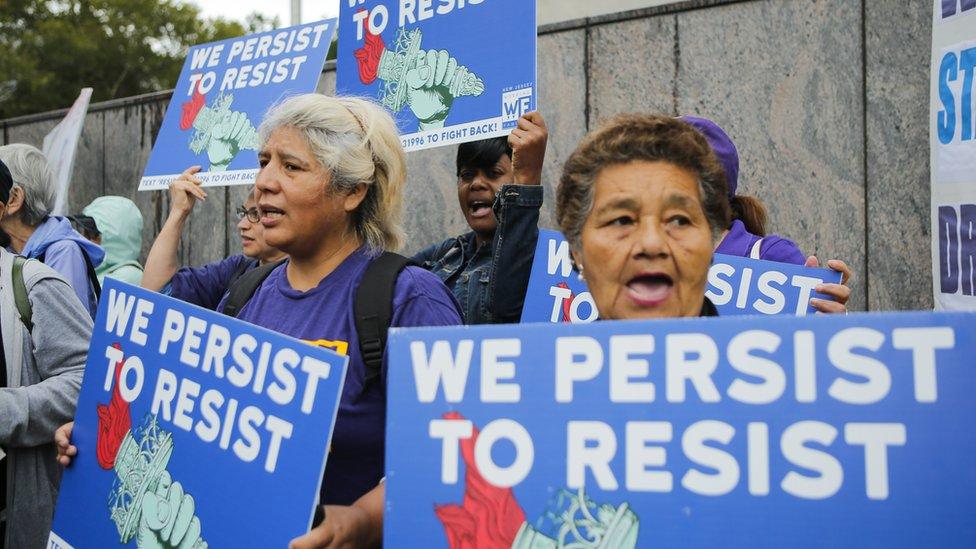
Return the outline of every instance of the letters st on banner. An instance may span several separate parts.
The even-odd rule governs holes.
[[[407,541],[421,547],[470,547],[493,541],[493,546],[552,547],[578,542],[587,547],[712,546],[972,546],[976,541],[976,525],[969,516],[976,499],[976,472],[971,463],[976,441],[971,435],[976,385],[976,314],[910,313],[837,316],[723,318],[659,321],[391,330],[385,535],[387,543]]]
[[[752,314],[771,315],[805,315],[816,311],[810,304],[810,298],[834,299],[814,290],[821,283],[841,283],[841,273],[828,269],[803,267],[795,265],[719,254],[715,254],[707,277],[706,295],[716,307],[720,316]],[[597,320],[598,312],[586,285],[572,265],[569,244],[559,231],[540,229],[521,319],[521,323],[544,322],[591,322]]]
[[[340,0],[340,18],[344,31],[339,36],[337,68],[337,94],[369,97],[381,102],[396,118],[404,150],[413,151],[508,135],[525,112],[537,110],[536,65],[536,3],[523,0]]]
[[[976,97],[973,93],[973,78],[976,73],[976,2],[969,0],[933,0],[930,100],[929,116],[930,138],[931,220],[933,293],[935,308],[947,310],[976,310],[976,239],[974,229],[976,222]]]
[[[135,538],[139,547],[176,547],[183,538],[206,543],[211,547],[279,547],[308,529],[318,494],[346,370],[346,357],[223,315],[107,278],[96,319],[72,436],[80,452],[64,473],[51,538],[54,547],[100,548],[127,545]]]
[[[167,189],[169,183],[190,166],[201,165],[203,170],[196,175],[208,186],[253,185],[258,169],[258,128],[267,109],[287,96],[315,91],[336,26],[336,18],[221,41],[197,45],[190,48],[140,184],[139,190]]]

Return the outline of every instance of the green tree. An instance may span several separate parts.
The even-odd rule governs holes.
[[[275,27],[279,21],[254,14],[247,16],[244,24],[224,19],[202,19],[198,7],[175,0],[0,0],[0,97],[0,119],[70,106],[82,87],[93,87],[93,102],[169,89],[175,85],[188,48],[195,44],[238,36]]]

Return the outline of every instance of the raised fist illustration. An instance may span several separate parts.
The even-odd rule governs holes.
[[[467,95],[480,95],[484,90],[484,82],[464,66],[459,65],[457,60],[445,50],[432,50],[419,51],[411,62],[405,76],[407,87],[407,104],[418,119],[422,130],[442,127],[455,98]]]
[[[229,94],[219,96],[212,105],[201,107],[192,125],[195,132],[189,147],[196,155],[206,150],[210,164],[208,171],[224,171],[242,149],[257,150],[258,144],[257,131],[248,118],[246,112],[230,110],[234,95]]]
[[[199,518],[195,514],[195,503],[193,497],[184,491],[180,482],[172,482],[168,472],[163,471],[154,492],[146,493],[143,501],[137,545],[140,549],[207,549],[207,543],[200,538],[201,526]]]

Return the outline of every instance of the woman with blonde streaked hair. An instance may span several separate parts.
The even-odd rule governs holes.
[[[369,265],[384,252],[397,251],[405,238],[400,224],[406,175],[405,156],[393,118],[381,107],[365,99],[308,94],[291,97],[270,110],[260,127],[259,171],[255,193],[267,244],[289,255],[289,259],[271,272],[237,315],[241,319],[306,341],[321,342],[350,358],[320,497],[326,520],[296,544],[300,546],[379,545],[382,533],[383,486],[386,397],[386,360],[377,379],[369,379],[352,312],[355,292]],[[452,294],[434,274],[410,265],[399,273],[393,290],[391,327],[461,325],[461,315]]]
[[[259,171],[256,181],[255,196],[266,243],[289,256],[277,266],[256,269],[241,277],[239,283],[256,273],[264,276],[248,299],[238,307],[233,303],[234,285],[217,309],[246,321],[348,355],[349,361],[320,495],[319,515],[325,520],[291,545],[295,547],[380,546],[382,535],[385,418],[386,410],[386,358],[374,376],[367,365],[377,363],[375,354],[362,353],[354,310],[355,294],[368,269],[399,248],[404,238],[400,223],[406,172],[405,157],[393,119],[383,108],[365,99],[308,94],[291,97],[271,108],[260,127]],[[406,266],[396,276],[390,304],[392,327],[461,325],[460,311],[452,294],[436,276],[418,267]],[[74,452],[61,435],[62,458]],[[322,415],[323,429],[332,418]]]

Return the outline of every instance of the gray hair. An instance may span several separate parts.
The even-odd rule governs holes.
[[[582,229],[592,210],[596,179],[604,168],[640,160],[669,162],[691,171],[697,179],[703,208],[714,242],[731,224],[731,214],[727,194],[726,178],[722,167],[705,138],[687,122],[663,115],[631,114],[616,117],[588,135],[566,161],[557,191],[557,222],[573,249],[580,250]]]
[[[56,190],[53,172],[46,158],[42,152],[33,146],[25,144],[11,144],[0,147],[0,158],[8,167],[14,183],[14,188],[20,188],[24,194],[23,205],[19,212],[20,219],[26,226],[35,227],[40,225],[53,209],[56,197]]]
[[[360,239],[370,250],[398,250],[404,241],[401,219],[406,172],[406,160],[395,122],[387,111],[370,100],[353,97],[332,97],[313,93],[290,97],[269,110],[259,128],[260,144],[264,147],[273,131],[281,127],[296,128],[304,138],[319,163],[331,172],[331,191],[336,192],[351,192],[361,185],[367,186],[367,193],[354,215],[354,225]]]

